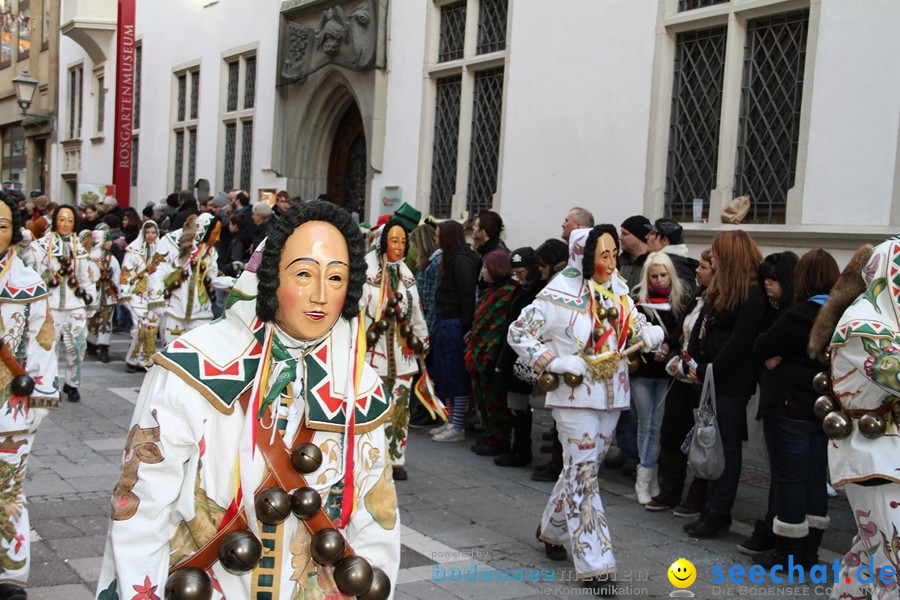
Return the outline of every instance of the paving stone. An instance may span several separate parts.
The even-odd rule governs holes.
[[[30,586],[28,591],[28,595],[31,600],[94,600],[93,590],[81,584],[74,584],[72,585],[58,585],[43,587],[36,589]]]
[[[68,564],[68,560],[62,559],[58,559],[53,561],[33,563],[29,579],[29,588],[34,587],[55,586],[65,584],[75,584],[82,583],[81,576]]]

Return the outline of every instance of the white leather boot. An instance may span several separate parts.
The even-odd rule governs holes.
[[[651,469],[645,467],[637,466],[637,476],[635,486],[635,490],[639,504],[644,505],[648,504],[651,501],[652,497],[649,490]]]
[[[654,466],[650,471],[649,484],[649,492],[651,497],[655,497],[660,494],[660,490],[658,476],[658,467]]]

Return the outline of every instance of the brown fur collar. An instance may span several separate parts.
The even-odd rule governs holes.
[[[820,311],[811,331],[808,351],[811,358],[816,359],[821,359],[829,345],[836,326],[843,313],[858,296],[866,290],[866,283],[862,276],[862,271],[872,255],[873,249],[872,245],[866,244],[859,248],[846,266],[832,289],[828,299]]]

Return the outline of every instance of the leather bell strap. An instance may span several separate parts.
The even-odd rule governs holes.
[[[892,401],[884,403],[875,408],[867,409],[847,409],[840,407],[840,403],[837,402],[839,408],[837,409],[844,413],[848,417],[852,419],[858,419],[867,414],[873,413],[881,417],[883,417],[889,414],[893,405],[900,400],[896,398]]]
[[[286,491],[308,486],[305,477],[294,469],[290,459],[291,450],[303,444],[311,442],[315,431],[303,424],[297,432],[292,446],[289,450],[280,435],[275,435],[274,444],[271,438],[271,430],[264,429],[261,420],[257,426],[257,445],[269,469],[268,474],[254,492],[254,497],[264,490],[277,485]],[[169,569],[169,575],[183,568],[194,567],[205,571],[218,561],[218,551],[223,539],[231,533],[249,528],[243,509],[239,509],[227,524],[222,525],[214,536],[194,554]],[[311,519],[301,520],[312,536],[324,529],[337,528],[321,506],[319,510]],[[244,413],[248,410],[250,391],[249,389],[238,398]],[[353,555],[352,549],[346,543],[345,556]]]

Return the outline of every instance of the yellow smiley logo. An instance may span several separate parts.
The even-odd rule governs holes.
[[[689,561],[683,558],[678,558],[669,568],[667,573],[670,583],[677,588],[686,588],[691,586],[695,582],[697,571],[693,564]]]

